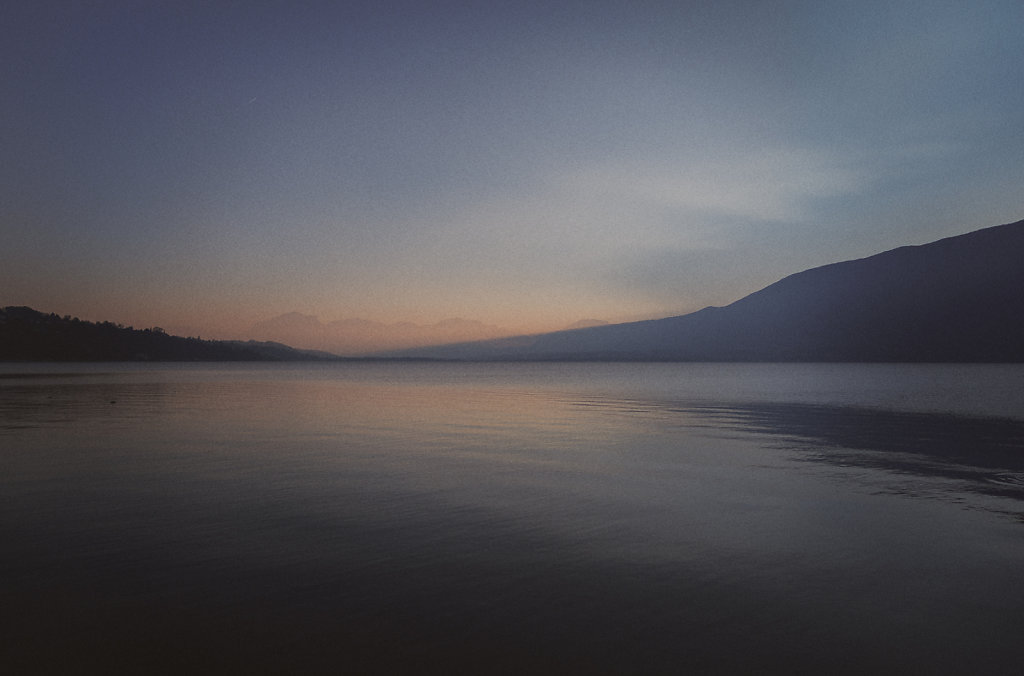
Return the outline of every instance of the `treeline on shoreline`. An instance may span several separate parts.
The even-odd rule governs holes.
[[[334,355],[294,349],[278,343],[206,340],[196,337],[171,336],[159,327],[137,329],[109,322],[89,322],[74,317],[43,313],[28,307],[0,307],[0,361],[295,361],[332,359]]]

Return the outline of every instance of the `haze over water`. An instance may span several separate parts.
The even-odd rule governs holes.
[[[1024,609],[1024,367],[1017,365],[439,364],[256,365],[12,364],[0,366],[0,539],[5,543],[0,593],[5,651],[17,672],[100,667],[165,671],[546,672],[1004,673],[1017,664]]]

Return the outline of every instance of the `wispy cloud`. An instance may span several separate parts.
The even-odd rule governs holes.
[[[567,263],[579,258],[606,257],[610,252],[658,246],[686,249],[720,248],[729,244],[730,236],[727,225],[800,221],[814,217],[814,201],[855,193],[867,182],[856,168],[815,150],[784,149],[699,156],[687,162],[630,162],[564,166],[544,173],[531,190],[489,197],[434,216],[442,225],[438,247],[450,244],[467,248],[467,253],[481,255],[488,251],[500,261],[520,257],[545,259],[559,258]]]
[[[833,158],[815,151],[785,148],[747,152],[711,153],[679,164],[610,165],[597,167],[568,176],[564,183],[569,190],[597,203],[628,204],[642,212],[730,219],[797,220],[807,217],[806,207],[809,200],[849,193],[858,189],[863,180],[856,171]]]

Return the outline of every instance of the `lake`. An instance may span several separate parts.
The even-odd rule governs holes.
[[[129,672],[202,673],[1008,673],[1019,669],[1024,622],[1024,365],[644,364],[468,364],[371,362],[311,364],[0,364],[0,641],[9,673]]]

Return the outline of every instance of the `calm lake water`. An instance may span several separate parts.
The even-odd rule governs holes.
[[[0,660],[11,673],[105,671],[341,673],[1017,673],[1024,633],[1024,366],[987,365],[474,364],[368,363],[262,365],[0,364]]]

